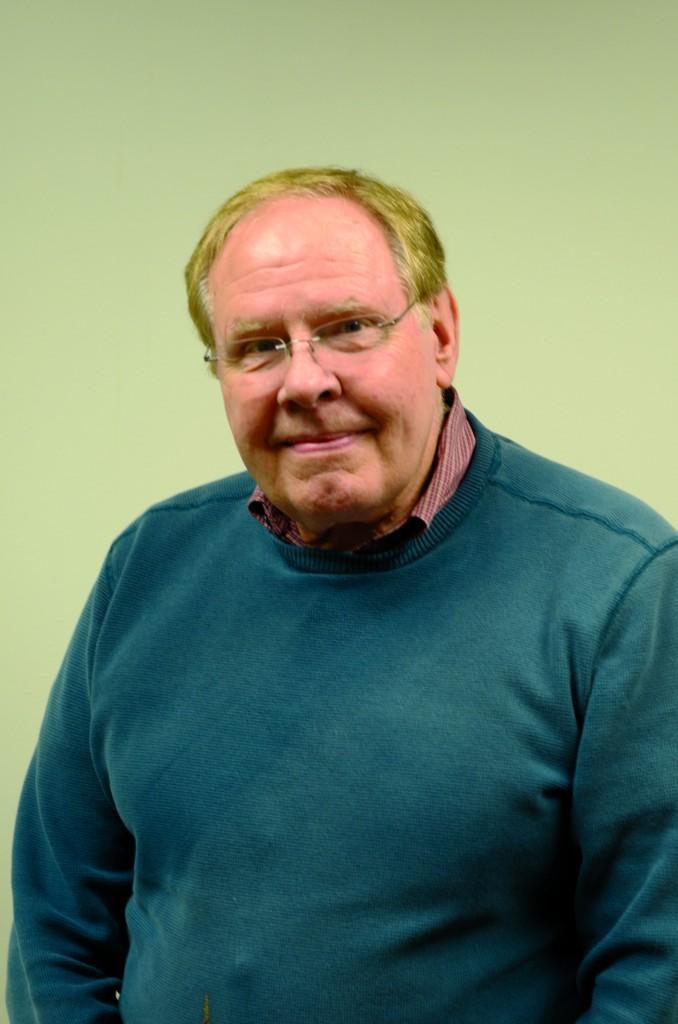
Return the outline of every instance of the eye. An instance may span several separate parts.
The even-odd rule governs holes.
[[[356,333],[368,326],[369,324],[366,318],[352,318],[352,319],[341,321],[336,324],[336,329],[338,333]]]
[[[332,333],[343,334],[354,333],[358,333],[363,330],[373,327],[379,322],[378,318],[367,316],[358,316],[348,319],[340,320],[326,326],[323,330]]]
[[[380,328],[381,320],[373,315],[357,315],[330,322],[319,327],[315,333],[316,338],[324,344],[338,351],[356,352],[369,348],[378,343],[382,333]]]
[[[273,338],[255,338],[244,343],[244,350],[246,353],[265,354],[277,351],[281,346],[281,340]]]
[[[378,317],[367,315],[359,315],[348,318],[345,318],[327,323],[319,327],[315,332],[316,337],[323,339],[345,336],[346,335],[357,335],[370,330],[376,326],[381,322]]]
[[[227,346],[227,357],[229,362],[236,364],[259,362],[275,357],[284,347],[282,340],[277,338],[252,338],[233,342]]]

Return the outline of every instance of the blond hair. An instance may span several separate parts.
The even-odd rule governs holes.
[[[331,167],[309,167],[277,171],[251,182],[226,201],[210,220],[185,269],[189,312],[204,344],[210,351],[214,349],[211,308],[208,279],[211,268],[236,223],[256,207],[269,200],[287,195],[315,197],[339,196],[353,201],[371,213],[384,229],[402,283],[411,302],[424,302],[438,294],[445,284],[444,249],[428,214],[407,191],[354,170]]]

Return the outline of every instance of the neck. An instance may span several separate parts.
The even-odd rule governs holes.
[[[301,539],[306,546],[325,550],[352,551],[373,540],[395,529],[405,521],[406,517],[390,523],[386,526],[375,527],[375,524],[365,523],[356,523],[338,524],[319,534],[314,534],[307,530],[300,524],[296,524]]]

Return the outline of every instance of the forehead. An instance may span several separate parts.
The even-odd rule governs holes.
[[[262,203],[236,224],[211,269],[208,279],[216,323],[232,310],[234,315],[241,315],[241,305],[280,305],[281,312],[306,303],[321,304],[342,298],[387,300],[383,292],[398,293],[397,301],[405,295],[384,229],[370,213],[353,201],[340,197],[315,197],[285,196]]]

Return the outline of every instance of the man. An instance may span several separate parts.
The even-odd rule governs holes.
[[[210,1016],[214,1024],[569,1024],[678,1023],[678,774],[676,770],[678,537],[664,521],[629,496],[538,457],[488,430],[464,409],[452,388],[458,340],[456,303],[445,281],[442,247],[424,211],[406,193],[352,171],[309,169],[272,174],[232,197],[211,221],[187,269],[190,308],[219,381],[231,428],[248,472],[167,500],[151,509],[115,540],[55,685],[20,807],[15,850],[15,915],[9,997],[12,1024],[187,1024]]]

